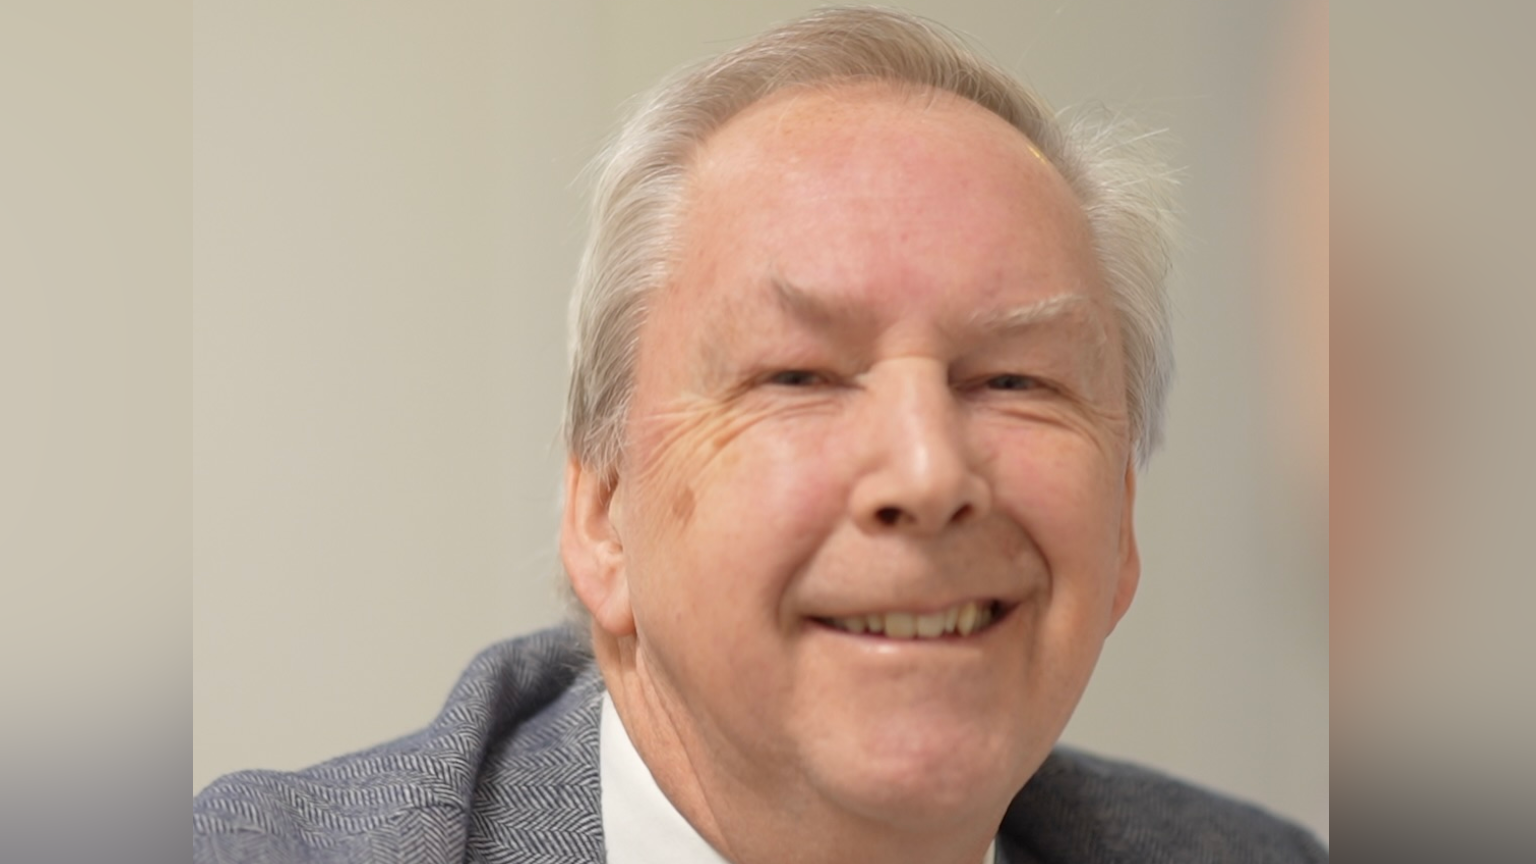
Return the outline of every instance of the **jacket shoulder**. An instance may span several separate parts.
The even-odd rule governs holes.
[[[497,644],[481,653],[465,671],[432,725],[408,736],[297,771],[243,771],[221,777],[196,795],[193,804],[194,859],[198,861],[329,861],[346,862],[462,860],[471,825],[473,804],[489,764],[508,772],[511,784],[524,783],[535,806],[543,797],[537,787],[552,768],[567,777],[584,775],[589,760],[595,797],[597,716],[602,683],[580,638],[571,630],[558,628]],[[501,788],[499,801],[517,801],[517,789]]]
[[[1045,864],[1074,864],[1078,862],[1253,862],[1257,864],[1304,864],[1328,861],[1328,851],[1307,831],[1260,808],[1135,765],[1094,756],[1070,748],[1058,747],[1014,799],[1004,820],[1003,833]]]

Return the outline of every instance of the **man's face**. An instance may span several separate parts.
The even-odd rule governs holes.
[[[978,106],[949,97],[850,87],[774,97],[747,110],[712,137],[697,158],[673,280],[654,297],[641,337],[625,455],[610,513],[621,548],[628,612],[599,621],[633,646],[636,669],[685,744],[722,773],[790,800],[817,800],[876,819],[946,819],[984,802],[1000,808],[1037,768],[1069,719],[1110,630],[1130,600],[1139,568],[1131,527],[1132,485],[1120,344],[1082,213],[1067,185],[1016,130]]]

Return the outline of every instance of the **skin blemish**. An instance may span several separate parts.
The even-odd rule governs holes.
[[[679,522],[685,524],[691,520],[696,504],[696,496],[692,487],[684,484],[672,498],[671,507],[673,514]]]
[[[669,502],[681,528],[692,517],[697,505],[695,489],[708,482],[710,476],[729,467],[734,462],[725,455],[734,440],[769,413],[761,409],[740,410],[739,398],[718,399],[691,394],[675,399],[668,408],[638,419],[637,438],[645,442],[636,483],[648,494]]]

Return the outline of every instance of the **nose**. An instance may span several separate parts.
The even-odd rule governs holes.
[[[991,490],[966,439],[962,412],[941,365],[913,360],[888,369],[868,389],[863,433],[867,457],[851,494],[852,515],[863,530],[870,533],[903,532],[930,535],[986,515],[991,506]]]

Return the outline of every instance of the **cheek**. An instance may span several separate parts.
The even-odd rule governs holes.
[[[704,529],[705,524],[715,528],[722,517],[735,510],[743,469],[752,459],[737,442],[762,419],[754,413],[733,410],[727,405],[692,397],[672,401],[665,409],[653,411],[630,428],[635,457],[629,467],[633,537],[633,552],[649,547],[676,552],[697,549],[700,543],[723,538]],[[723,526],[730,532],[737,530],[728,519]]]
[[[1004,516],[1022,526],[1038,546],[1049,571],[1060,578],[1083,579],[1077,574],[1099,574],[1104,578],[1092,582],[1112,583],[1119,555],[1121,518],[1125,504],[1123,467],[1081,436],[1035,431],[1026,442],[1020,435],[996,435],[990,440],[989,457],[995,500]]]
[[[643,607],[651,594],[684,594],[728,607],[722,615],[740,617],[753,609],[770,611],[778,606],[775,599],[808,559],[823,536],[837,524],[840,511],[838,491],[845,483],[836,473],[831,429],[804,423],[787,423],[762,413],[683,408],[655,416],[636,436],[635,478],[624,507],[631,530],[625,540],[637,604]]]
[[[1114,601],[1119,578],[1121,554],[1120,518],[1125,506],[1123,469],[1112,471],[1100,454],[1079,439],[1032,447],[1011,458],[999,458],[995,475],[998,504],[1006,518],[1021,526],[1030,537],[1047,573],[1046,590],[1021,610],[1026,620],[1027,691],[1039,704],[1036,709],[1057,715],[1048,725],[1065,723],[1083,690],[1114,621]]]
[[[837,520],[822,450],[767,423],[728,436],[717,448],[665,454],[650,474],[652,481],[636,499],[639,528],[636,544],[627,554],[637,625],[650,663],[674,688],[676,698],[689,703],[703,700],[712,706],[699,712],[710,717],[730,712],[723,706],[781,704],[792,688],[781,654],[783,635],[799,622],[787,619],[784,600]],[[673,441],[716,441],[729,425],[706,424]],[[686,501],[687,521],[677,520],[669,511]],[[760,711],[741,722],[755,722]]]
[[[711,560],[697,563],[731,574],[738,593],[753,595],[758,607],[766,612],[776,609],[788,586],[803,572],[827,536],[841,523],[843,512],[841,489],[846,485],[838,475],[835,443],[824,436],[812,441],[769,422],[739,437],[717,457],[713,470],[696,486],[697,506],[687,540]]]

